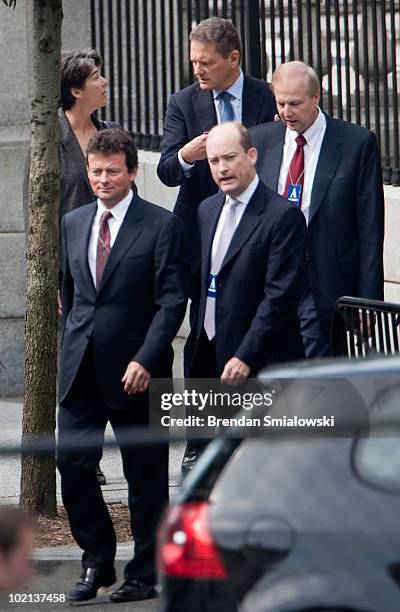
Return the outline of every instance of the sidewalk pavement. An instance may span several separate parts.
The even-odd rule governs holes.
[[[35,556],[37,567],[37,575],[26,590],[21,588],[21,592],[40,593],[66,593],[80,574],[80,564],[81,550],[76,546],[65,546],[37,549]],[[107,480],[107,485],[101,488],[106,502],[120,502],[127,503],[127,485],[123,476],[121,459],[118,446],[105,448],[101,465]],[[0,399],[0,444],[20,443],[22,422],[22,399],[8,399]],[[18,504],[20,483],[20,456],[4,457],[0,456],[0,505],[9,504]],[[173,499],[178,489],[181,477],[180,468],[185,442],[173,442],[170,447],[170,498]],[[132,543],[119,545],[117,554],[116,569],[119,581],[122,580],[124,564],[132,555]],[[182,377],[180,365],[183,340],[178,340],[174,345],[176,356],[175,377]],[[128,609],[141,610],[156,610],[155,599],[148,602]],[[0,611],[23,608],[25,604],[11,604],[0,601]],[[57,502],[61,504],[59,475],[57,472]],[[48,604],[48,609],[62,609],[62,604]],[[104,608],[94,604],[99,598],[93,602],[93,612]],[[112,429],[108,426],[106,434],[113,437]],[[47,609],[42,603],[37,609]],[[29,609],[35,609],[34,604],[29,604]],[[119,605],[118,609],[122,611],[126,608]],[[103,603],[107,605],[106,597]]]

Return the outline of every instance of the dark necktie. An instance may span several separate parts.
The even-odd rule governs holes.
[[[97,245],[96,268],[96,286],[98,289],[102,277],[105,266],[111,250],[110,243],[110,231],[108,221],[113,216],[111,212],[105,211],[102,215],[100,221],[100,226],[98,240]]]
[[[229,92],[223,91],[218,95],[218,99],[222,100],[223,104],[222,114],[221,119],[221,123],[235,120],[234,119],[234,111],[231,102],[234,98]]]
[[[303,135],[300,134],[295,138],[297,146],[290,164],[285,186],[284,197],[288,198],[289,194],[289,185],[302,185],[298,207],[301,208],[301,203],[304,180],[304,146],[307,142]]]

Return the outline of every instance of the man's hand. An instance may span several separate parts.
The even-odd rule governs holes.
[[[206,145],[208,133],[204,133],[196,137],[185,145],[181,150],[181,154],[184,161],[189,164],[192,164],[196,161],[206,159]]]
[[[233,357],[226,363],[223,372],[221,376],[221,382],[226,384],[235,386],[243,383],[248,377],[250,373],[250,368],[247,364],[235,357]]]
[[[151,376],[149,372],[140,364],[137,362],[133,361],[129,363],[125,373],[121,381],[124,383],[124,391],[130,395],[132,394],[144,392],[148,388]]]

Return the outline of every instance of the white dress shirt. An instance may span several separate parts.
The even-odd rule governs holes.
[[[242,101],[243,93],[244,75],[241,69],[240,74],[238,78],[226,91],[232,95],[231,103],[234,114],[234,120],[241,122],[242,120]],[[216,98],[224,90],[212,90],[212,93],[215,107],[218,124],[222,123],[221,122],[223,110],[223,101]],[[178,159],[186,175],[190,176],[192,169],[193,171],[194,164],[190,164],[184,161],[180,149],[178,152]]]
[[[130,190],[127,196],[117,204],[113,208],[109,209],[104,206],[100,199],[97,199],[97,211],[92,226],[88,250],[88,262],[94,285],[96,286],[96,270],[97,248],[98,239],[100,227],[100,220],[103,213],[108,211],[113,215],[108,219],[108,223],[110,231],[110,248],[112,248],[131,202],[133,195],[132,189]]]
[[[237,228],[244,213],[247,205],[254,193],[259,183],[259,179],[257,174],[250,184],[235,200],[238,204],[235,209],[235,218],[236,228]],[[225,202],[220,215],[214,236],[212,248],[212,258],[215,257],[216,248],[219,242],[219,238],[224,224],[229,204],[231,199],[228,194],[225,199]],[[229,245],[226,245],[227,250]]]
[[[326,128],[326,120],[324,115],[318,107],[318,115],[311,127],[306,130],[303,135],[307,142],[304,146],[304,179],[301,203],[301,209],[308,224],[311,195],[317,163],[319,158],[320,151]],[[278,193],[283,194],[285,190],[286,181],[290,164],[297,146],[295,140],[298,135],[296,131],[286,128],[284,147],[278,185]]]

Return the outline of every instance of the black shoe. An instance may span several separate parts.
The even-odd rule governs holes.
[[[72,603],[77,602],[86,601],[95,598],[97,594],[97,590],[101,587],[110,587],[116,580],[115,572],[106,575],[100,573],[100,570],[96,568],[88,568],[84,570],[80,579],[68,594],[68,601]]]
[[[105,475],[101,469],[100,465],[98,464],[95,469],[96,477],[98,482],[100,486],[104,486],[107,484]]]
[[[186,450],[183,458],[181,466],[181,471],[182,475],[186,476],[193,468],[197,461],[203,449],[195,447],[191,447],[186,453]]]
[[[150,585],[136,579],[125,580],[120,587],[109,596],[110,600],[115,603],[144,600],[157,597],[157,593],[153,585]]]

